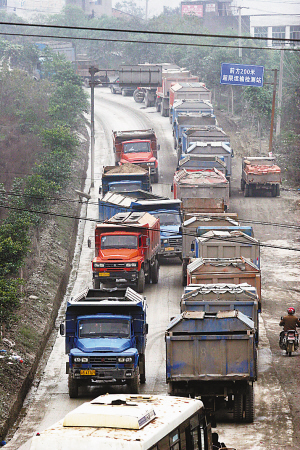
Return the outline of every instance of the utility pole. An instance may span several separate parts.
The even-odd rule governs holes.
[[[278,111],[276,129],[276,136],[278,136],[280,135],[281,125],[281,110],[282,102],[283,74],[283,65],[284,51],[285,50],[281,49],[280,60],[279,77],[278,96]]]
[[[239,12],[239,16],[238,29],[238,33],[240,37],[242,32],[241,27],[241,11],[242,7],[240,6],[238,8]],[[241,44],[242,46],[241,38],[239,38],[239,58],[242,58],[242,49]]]
[[[145,15],[145,19],[147,22],[148,18],[148,0],[146,0],[146,4]]]
[[[271,118],[270,136],[269,145],[269,153],[272,153],[272,148],[273,130],[274,125],[275,107],[276,91],[277,79],[277,75],[278,69],[274,69],[274,74],[273,93],[272,109]]]
[[[91,89],[91,187],[94,187],[94,152],[95,142],[94,123],[94,88],[96,84],[100,83],[96,82],[94,77],[96,72],[99,72],[99,69],[93,66],[89,68],[89,72],[91,75],[90,85]]]

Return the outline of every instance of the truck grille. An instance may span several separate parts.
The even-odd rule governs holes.
[[[91,363],[93,367],[104,368],[108,368],[115,367],[115,366],[117,362],[117,358],[115,357],[107,357],[95,356],[91,356],[90,359],[90,365]]]
[[[119,268],[123,268],[125,267],[125,263],[105,263],[105,268],[111,268],[109,269]]]
[[[169,238],[169,245],[175,247],[181,246],[182,244],[182,237],[177,237],[175,238]]]

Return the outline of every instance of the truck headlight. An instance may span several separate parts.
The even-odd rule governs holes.
[[[137,267],[138,265],[138,263],[137,262],[133,262],[131,263],[127,263],[126,262],[125,267]]]
[[[125,358],[123,357],[119,357],[118,360],[119,363],[124,363],[125,362]]]
[[[89,361],[88,357],[83,357],[82,359],[82,363],[88,363]]]
[[[89,362],[89,358],[87,357],[74,357],[74,362],[77,363],[87,363]]]
[[[81,362],[81,358],[79,357],[75,357],[74,360],[74,362],[80,363]]]
[[[166,244],[168,243],[168,240],[167,239],[163,239],[163,243]]]
[[[105,266],[105,264],[103,263],[99,263],[95,262],[94,264],[93,262],[93,267],[96,268],[104,268]]]
[[[133,361],[133,358],[131,357],[126,357],[125,360],[126,363],[129,363]]]

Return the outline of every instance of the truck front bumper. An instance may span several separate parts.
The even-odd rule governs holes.
[[[78,380],[85,381],[89,383],[116,383],[126,382],[126,380],[131,380],[135,375],[137,369],[133,368],[121,369],[115,369],[111,368],[106,370],[102,368],[100,369],[88,369],[70,368],[69,372],[72,376],[72,378]]]
[[[107,269],[107,272],[94,272],[93,274],[93,278],[99,280],[103,284],[107,283],[111,283],[111,282],[124,284],[129,283],[137,283],[138,277],[138,272],[136,271],[110,271],[110,269]]]

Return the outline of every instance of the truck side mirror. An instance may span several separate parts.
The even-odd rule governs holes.
[[[150,239],[148,236],[146,239],[146,246],[149,247],[150,245]]]
[[[91,240],[92,239],[88,238],[88,248],[91,248]]]
[[[102,186],[99,186],[99,193],[101,196],[102,192]]]
[[[193,241],[191,244],[191,250],[193,253],[195,249],[195,245]]]
[[[148,323],[145,323],[144,326],[144,334],[148,334]]]
[[[63,336],[65,335],[65,328],[64,323],[61,323],[60,326],[60,335]]]
[[[171,186],[171,192],[173,192],[173,183]]]
[[[183,232],[181,225],[179,228],[179,234],[182,234],[182,230]]]
[[[160,150],[160,144],[158,144],[157,147],[157,151]]]

